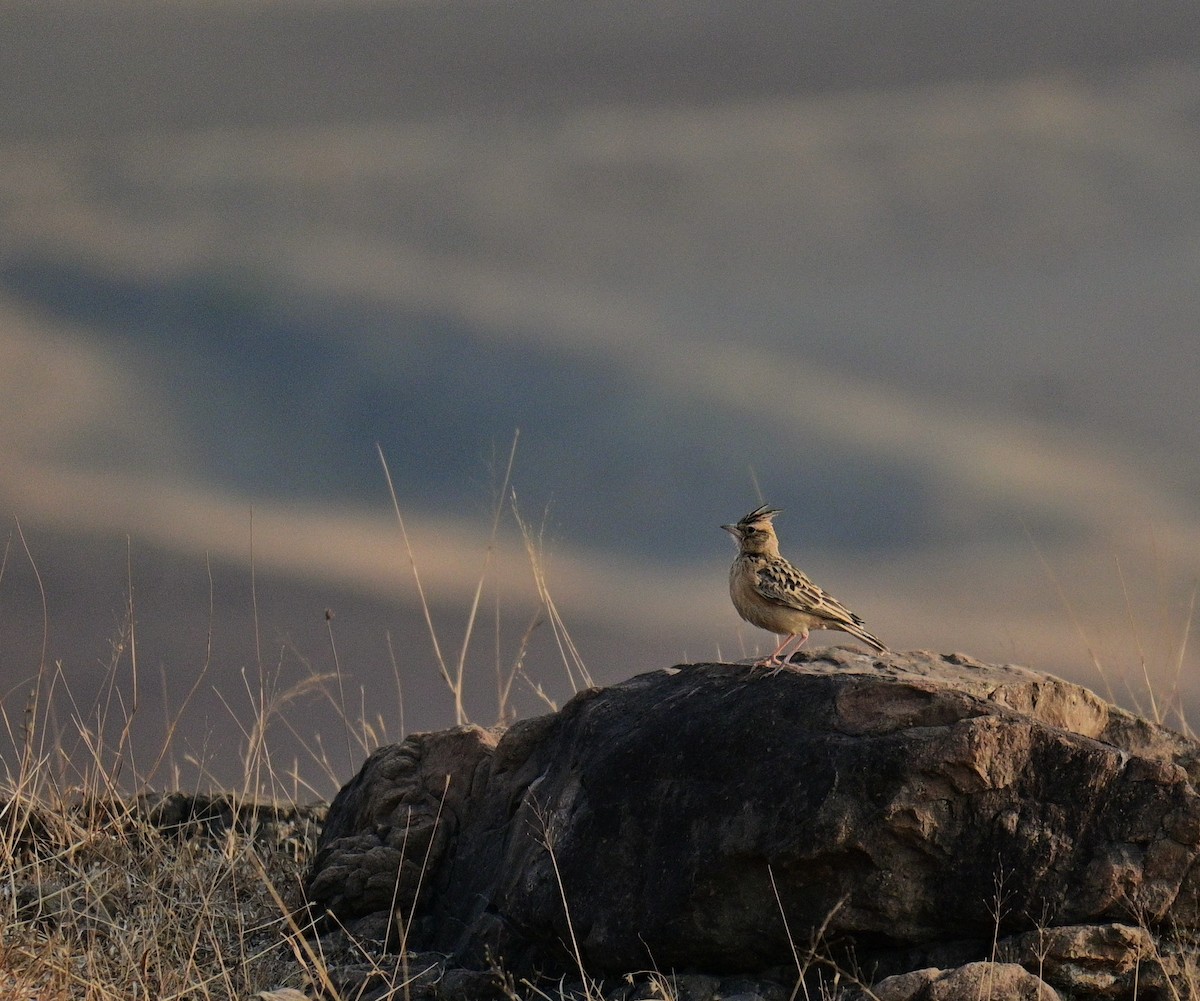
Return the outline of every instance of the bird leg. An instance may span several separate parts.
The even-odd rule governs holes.
[[[769,657],[757,662],[755,666],[771,666],[776,668],[776,672],[786,664],[791,656],[806,642],[809,634],[807,630],[802,633],[791,633],[786,636],[773,653]],[[799,635],[799,641],[791,652],[785,657],[781,655],[785,648]]]
[[[792,633],[787,635],[771,655],[765,658],[755,662],[755,666],[761,667],[772,666],[779,666],[782,662],[779,656],[782,650],[794,639],[796,634]]]
[[[786,658],[784,658],[785,662],[790,662],[793,655],[801,649],[809,637],[809,631],[805,630],[800,636],[799,641],[788,654]]]

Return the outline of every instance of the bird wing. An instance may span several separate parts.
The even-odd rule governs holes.
[[[768,562],[755,570],[755,589],[759,595],[768,601],[812,615],[859,639],[882,653],[888,649],[878,638],[865,629],[862,618],[851,611],[809,579],[806,575],[784,560]]]
[[[755,589],[766,600],[807,613],[842,626],[858,627],[862,625],[863,620],[818,586],[802,572],[784,561],[771,561],[756,570]]]

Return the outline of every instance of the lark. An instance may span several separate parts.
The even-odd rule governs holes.
[[[888,652],[883,643],[863,627],[863,620],[818,586],[805,574],[781,556],[777,537],[772,521],[779,511],[763,505],[752,511],[735,524],[720,526],[737,540],[739,552],[730,570],[730,594],[738,615],[753,625],[783,636],[783,640],[770,656],[755,665],[781,667],[806,641],[812,629],[839,630],[857,638],[879,652]],[[799,641],[785,657],[784,650],[798,637]]]

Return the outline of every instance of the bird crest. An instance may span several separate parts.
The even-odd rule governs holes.
[[[766,505],[761,505],[747,514],[738,522],[738,526],[750,526],[762,522],[766,522],[770,523],[775,516],[780,513],[780,509],[773,509]]]

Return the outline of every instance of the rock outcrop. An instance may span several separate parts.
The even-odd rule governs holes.
[[[799,975],[823,976],[891,1000],[974,996],[981,982],[1011,984],[992,996],[1050,998],[1154,997],[1187,962],[1178,945],[1199,927],[1200,745],[1107,704],[1088,690],[1030,670],[921,653],[872,656],[837,648],[807,655],[780,673],[728,664],[684,665],[578,695],[559,712],[496,731],[468,728],[415,736],[374,753],[333,803],[306,890],[314,911],[390,947],[447,954],[454,968],[606,976],[646,969],[761,978],[794,985]]]

